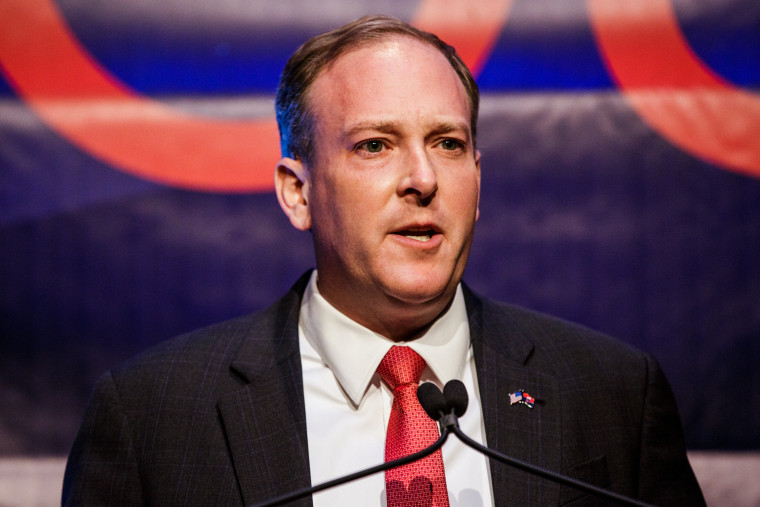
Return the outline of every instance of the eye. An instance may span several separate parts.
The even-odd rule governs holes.
[[[447,151],[451,151],[458,150],[463,148],[463,143],[456,139],[449,138],[443,140],[439,143],[440,147]]]
[[[366,151],[370,153],[378,153],[382,151],[385,147],[382,141],[378,140],[370,140],[360,143],[357,147],[357,149]]]

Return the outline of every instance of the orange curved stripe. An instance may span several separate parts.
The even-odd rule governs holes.
[[[56,131],[89,153],[125,171],[150,180],[186,188],[216,191],[244,191],[269,190],[273,185],[273,170],[279,155],[279,142],[275,121],[271,118],[247,121],[209,120],[178,112],[160,103],[138,95],[119,82],[89,56],[70,31],[51,0],[4,0],[0,8],[0,19],[6,20],[0,35],[0,64],[14,87],[36,113]]]
[[[71,142],[96,157],[126,172],[150,180],[184,188],[227,192],[271,190],[273,169],[280,155],[277,128],[273,117],[245,121],[211,120],[179,112],[159,102],[143,97],[120,82],[94,60],[67,27],[53,0],[4,0],[0,5],[0,19],[5,20],[0,36],[0,66],[21,97],[52,128]],[[465,63],[478,70],[489,54],[505,20],[511,2],[507,0],[490,0],[471,8],[466,0],[448,5],[438,0],[423,0],[415,19],[416,25],[435,31],[443,38],[458,46]],[[448,22],[453,11],[463,16],[455,23]]]
[[[489,56],[506,22],[513,0],[487,0],[454,2],[445,0],[422,0],[418,8],[412,24],[419,28],[436,34],[443,40],[456,48],[458,54],[474,75],[478,75]]]
[[[588,0],[589,11],[596,39],[612,75],[636,112],[653,128],[664,137],[686,151],[713,163],[744,174],[760,177],[760,144],[757,139],[760,128],[760,97],[734,87],[711,71],[692,50],[680,29],[672,6],[668,0],[640,0],[633,2],[614,2],[607,0]]]

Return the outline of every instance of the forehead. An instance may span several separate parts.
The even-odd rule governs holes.
[[[371,119],[395,121],[417,118],[469,122],[469,104],[466,91],[458,76],[445,56],[436,48],[425,42],[405,36],[394,36],[385,39],[368,43],[340,55],[316,78],[309,93],[309,104],[318,126],[337,127],[336,123],[356,122]]]

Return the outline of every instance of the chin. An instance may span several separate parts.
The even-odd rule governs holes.
[[[387,293],[392,297],[406,304],[419,304],[434,303],[453,296],[457,284],[450,277],[418,276],[414,276],[402,277],[396,278],[396,282],[387,287]]]

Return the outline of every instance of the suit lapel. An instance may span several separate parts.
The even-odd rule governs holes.
[[[301,365],[297,334],[298,316],[305,276],[282,300],[259,319],[240,348],[231,368],[241,379],[241,387],[219,399],[218,406],[239,486],[245,504],[257,503],[311,485],[310,475]],[[312,505],[309,497],[296,505]]]
[[[485,302],[465,290],[481,400],[485,422],[487,445],[509,456],[556,471],[560,470],[561,458],[559,387],[557,379],[550,375],[530,367],[530,358],[533,351],[533,343],[521,329],[520,324],[512,319],[505,307],[496,308],[490,303]],[[491,459],[491,473],[495,505],[557,505],[560,498],[558,485]],[[522,388],[537,400],[533,409],[521,404],[510,404],[509,394]]]
[[[309,277],[308,272],[282,300],[264,315],[243,343],[231,368],[241,378],[241,387],[219,399],[218,405],[244,504],[257,503],[310,485],[310,476],[301,366],[297,330],[300,299]],[[506,309],[481,300],[465,287],[465,293],[488,446],[504,454],[554,470],[561,470],[559,386],[556,377],[529,367],[534,345]],[[551,505],[559,502],[558,485],[491,460],[491,472],[495,505]],[[522,388],[536,399],[535,409],[520,404],[510,405],[509,393]],[[312,506],[310,497],[297,505]]]

